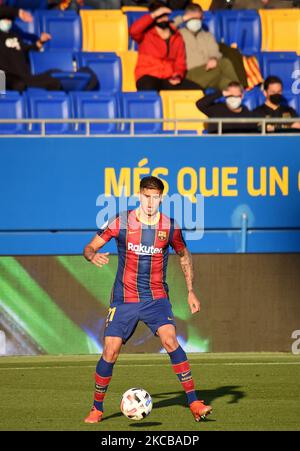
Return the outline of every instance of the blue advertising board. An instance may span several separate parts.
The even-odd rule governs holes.
[[[279,137],[207,137],[100,138],[1,138],[0,143],[0,254],[79,254],[84,245],[102,223],[103,199],[118,199],[122,196],[128,197],[137,192],[140,178],[147,175],[156,175],[164,180],[167,196],[177,195],[184,201],[179,221],[185,231],[203,229],[199,239],[188,239],[192,252],[300,252],[300,137],[293,136]],[[192,210],[201,203],[201,218],[187,224],[184,218],[190,203]],[[109,249],[115,250],[113,243]]]

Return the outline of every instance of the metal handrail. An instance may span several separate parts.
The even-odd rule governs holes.
[[[160,119],[138,118],[128,118],[102,119],[92,118],[78,119],[74,118],[70,119],[57,119],[49,118],[37,119],[33,118],[21,119],[13,118],[15,119],[0,119],[0,124],[27,124],[31,126],[34,124],[41,124],[41,133],[36,136],[66,136],[67,132],[59,135],[46,134],[46,124],[85,124],[86,128],[85,132],[74,135],[72,132],[72,136],[82,136],[93,137],[99,135],[91,134],[91,124],[129,124],[129,135],[142,137],[144,134],[136,134],[134,128],[134,124],[147,123],[160,123],[165,124],[174,123],[174,130],[165,130],[165,132],[174,132],[174,136],[178,136],[179,129],[177,125],[181,123],[217,124],[217,129],[218,135],[222,135],[222,125],[227,123],[246,124],[261,124],[261,130],[256,133],[251,132],[251,135],[267,135],[266,124],[288,124],[296,122],[300,122],[300,118],[164,118]],[[19,132],[18,135],[8,135],[0,134],[0,138],[8,136],[22,136],[22,132]],[[300,130],[294,129],[294,134],[300,134]],[[28,136],[28,132],[24,131],[23,136]],[[108,136],[108,134],[103,133],[98,136]],[[155,135],[164,136],[159,133],[155,134],[151,134],[151,136]],[[120,133],[123,136],[128,136],[128,134]],[[246,132],[240,134],[248,135]],[[149,136],[147,133],[143,136]],[[282,133],[275,133],[277,135]],[[234,133],[236,136],[238,133]]]

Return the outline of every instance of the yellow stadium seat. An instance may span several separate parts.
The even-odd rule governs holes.
[[[300,10],[295,8],[296,9],[284,9],[260,10],[259,13],[261,18],[262,30],[262,51],[295,51],[299,54],[300,46]]]
[[[200,5],[204,11],[210,10],[209,9],[211,5],[212,1],[213,0],[193,0],[192,3],[195,3]]]
[[[133,12],[148,11],[150,10],[146,7],[130,6],[123,6],[121,9],[124,13],[129,12]]]
[[[137,58],[138,52],[134,51],[127,51],[125,52],[118,52],[119,57],[120,56],[122,64],[122,91],[125,92],[132,92],[136,91],[136,86],[134,73],[137,60]]]
[[[189,91],[161,91],[160,94],[163,106],[163,113],[164,119],[202,119],[207,117],[204,114],[200,112],[196,106],[196,101],[203,97],[202,91],[194,90]],[[203,132],[204,124],[200,122],[178,122],[176,128],[174,123],[170,122],[166,122],[164,125],[164,130],[185,130],[197,130],[199,135]]]
[[[98,51],[109,52],[126,51],[128,48],[128,32],[127,19],[125,14],[123,14],[121,10],[81,10],[80,13],[82,22],[83,38],[83,51]]]

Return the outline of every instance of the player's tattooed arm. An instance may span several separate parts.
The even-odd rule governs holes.
[[[101,268],[105,264],[109,263],[109,254],[108,252],[104,253],[98,253],[97,251],[107,243],[101,238],[97,234],[90,243],[84,248],[84,252],[83,254],[86,260]]]
[[[190,307],[191,313],[195,313],[200,311],[200,302],[197,297],[193,289],[194,270],[193,269],[192,255],[187,248],[185,248],[177,254],[180,256],[180,262],[185,278],[188,291],[188,303]]]

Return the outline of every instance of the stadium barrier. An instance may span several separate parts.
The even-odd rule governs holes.
[[[73,131],[55,134],[51,133],[51,137],[65,137],[69,134],[73,137],[77,136],[91,137],[110,137],[117,135],[124,136],[125,124],[129,124],[129,134],[131,137],[136,136],[142,137],[155,136],[173,136],[181,133],[185,135],[198,135],[195,130],[180,130],[180,124],[184,123],[215,124],[219,125],[217,133],[211,136],[224,135],[222,131],[223,124],[233,123],[240,124],[256,124],[262,129],[250,135],[266,135],[287,136],[286,131],[281,133],[279,132],[273,133],[267,132],[267,125],[271,123],[287,125],[295,122],[300,121],[300,118],[183,118],[168,118],[158,119],[140,118],[136,119],[132,118],[102,119],[66,119],[62,118],[54,119],[19,119],[0,119],[0,124],[7,125],[24,124],[28,124],[28,130],[20,131],[14,134],[9,134],[1,133],[0,138],[7,137],[17,138],[27,136],[31,138],[35,136],[43,137],[50,136],[46,132],[46,128],[47,124],[70,124],[75,126]],[[168,124],[173,124],[175,130],[168,130],[161,132],[148,134],[144,133],[136,133],[134,128],[135,124],[157,124],[155,123]],[[109,133],[91,133],[91,124],[116,124],[120,125],[119,132]],[[78,132],[75,127],[81,124],[87,125],[83,133]],[[34,124],[40,125],[40,132],[31,133]],[[226,133],[226,136],[231,135],[236,136],[240,135],[249,136],[249,133]],[[293,135],[300,135],[300,131],[293,130]],[[205,133],[198,136],[210,136]]]
[[[171,200],[178,209],[176,218],[182,227],[192,253],[229,253],[300,252],[299,182],[300,178],[300,138],[298,134],[282,136],[177,136],[123,136],[111,135],[99,138],[95,136],[72,136],[58,137],[37,135],[29,141],[27,136],[14,139],[1,137],[0,166],[0,229],[0,255],[78,255],[93,235],[117,209],[127,209],[127,202],[136,202],[136,198],[130,199],[137,192],[140,177],[151,174],[163,178],[167,193],[162,207],[172,208]],[[106,247],[111,252],[116,253],[115,244],[111,242]]]

